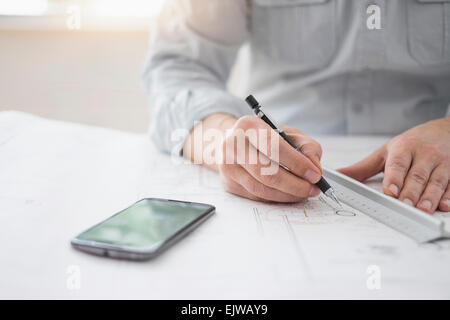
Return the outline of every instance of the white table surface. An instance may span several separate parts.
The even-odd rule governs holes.
[[[267,214],[265,237],[258,235],[251,211],[292,210],[287,207],[257,203],[228,194],[222,190],[216,174],[193,164],[175,164],[169,156],[160,154],[151,144],[147,136],[76,124],[49,120],[18,112],[0,112],[0,240],[2,252],[0,259],[0,298],[140,298],[163,299],[269,298],[273,299],[324,298],[450,298],[450,245],[445,241],[439,245],[420,245],[364,216],[357,224],[329,217],[312,217],[308,221],[319,221],[325,227],[320,229],[313,224],[293,225],[302,247],[305,260],[300,262],[285,238],[281,226]],[[144,263],[109,259],[86,254],[75,250],[69,244],[73,236],[144,197],[159,197],[210,203],[216,205],[217,213],[187,237],[156,259]],[[353,163],[384,143],[388,137],[318,137],[324,151],[323,164],[335,168]],[[371,291],[366,284],[368,277],[367,268],[372,265],[379,266],[381,289]],[[436,213],[439,218],[448,220],[448,214]],[[379,178],[370,183],[379,189]],[[345,249],[334,243],[346,243]],[[342,228],[342,234],[336,233],[336,228]],[[308,263],[308,273],[303,266]]]

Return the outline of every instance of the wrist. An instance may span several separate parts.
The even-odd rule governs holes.
[[[217,160],[213,163],[205,162],[203,151],[210,143],[218,143],[218,141],[204,141],[204,133],[208,130],[213,129],[221,131],[224,136],[227,129],[231,129],[237,120],[237,119],[231,115],[222,113],[217,113],[208,116],[204,119],[192,129],[185,142],[183,150],[183,155],[195,163],[200,163],[195,160],[201,159],[201,163],[207,167],[217,171]],[[212,156],[216,157],[217,155],[214,151]],[[193,147],[197,144],[197,148]]]

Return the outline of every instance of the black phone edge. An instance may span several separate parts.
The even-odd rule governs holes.
[[[112,257],[110,258],[138,261],[145,261],[156,257],[173,245],[186,236],[199,225],[215,213],[215,206],[209,204],[171,199],[155,198],[144,198],[137,201],[128,207],[123,209],[102,221],[87,229],[71,240],[71,246],[74,248],[84,252],[99,256]],[[177,232],[162,243],[157,249],[146,252],[123,249],[109,245],[104,243],[98,242],[96,246],[84,243],[85,240],[79,240],[78,236],[91,229],[101,224],[143,200],[155,200],[177,202],[207,206],[208,208],[204,213],[182,228],[177,231]]]

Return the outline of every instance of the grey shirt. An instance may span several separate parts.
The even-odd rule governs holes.
[[[297,127],[307,134],[396,134],[429,120],[450,115],[450,0],[176,0],[170,2],[152,31],[151,46],[147,65],[143,75],[153,113],[151,131],[152,140],[163,150],[176,152],[181,149],[186,135],[197,121],[211,114],[221,112],[239,117],[250,112],[244,102],[227,91],[226,83],[240,47],[244,44],[249,44],[250,64],[246,73],[249,78],[247,90],[258,98],[277,122]]]

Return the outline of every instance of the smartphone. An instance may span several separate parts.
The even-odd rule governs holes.
[[[146,198],[139,201],[102,222],[81,233],[71,241],[72,247],[86,252],[98,255],[121,259],[140,260],[145,260],[155,257],[198,226],[215,212],[215,207],[207,204],[155,198]]]

